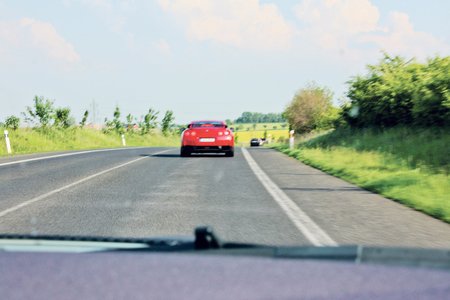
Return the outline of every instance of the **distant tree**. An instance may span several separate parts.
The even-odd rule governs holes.
[[[133,129],[133,124],[134,126],[133,120],[134,120],[133,116],[129,113],[126,117],[126,123],[127,121],[126,128],[127,132],[131,132]]]
[[[150,130],[151,130],[157,127],[157,115],[160,113],[150,108],[147,113],[144,117],[143,121],[140,125],[141,129],[141,134],[146,134],[150,132]]]
[[[120,119],[121,114],[120,109],[117,105],[113,113],[113,118],[112,120],[108,120],[108,118],[105,118],[105,123],[106,129],[105,127],[104,132],[108,133],[112,131],[118,133],[116,134],[120,134],[124,133],[124,130],[123,125]]]
[[[72,120],[70,116],[70,108],[66,107],[64,108],[59,108],[55,109],[54,118],[54,126],[60,127],[63,128],[67,128],[73,125]]]
[[[275,130],[278,129],[278,126],[274,125],[271,127]]]
[[[124,131],[123,125],[120,119],[121,114],[120,109],[117,105],[113,114],[113,118],[112,122],[113,122],[114,129],[118,134],[122,134]]]
[[[171,110],[167,110],[161,122],[161,128],[162,132],[164,135],[168,135],[169,131],[173,124],[174,118],[173,113]]]
[[[35,96],[33,100],[34,102],[34,106],[26,106],[26,110],[23,114],[25,120],[32,123],[38,123],[41,127],[45,127],[49,126],[53,118],[53,114],[54,110],[53,105],[53,101],[48,100],[41,96],[42,97]]]
[[[308,132],[315,129],[325,129],[331,127],[333,123],[332,120],[328,120],[333,108],[331,100],[332,100],[332,93],[328,88],[320,87],[313,83],[298,91],[291,102],[284,111],[284,115],[293,129],[300,133]]]
[[[8,116],[5,121],[5,127],[8,129],[17,130],[19,128],[20,124],[20,118],[13,115],[9,116]]]
[[[89,112],[87,109],[84,113],[82,120],[80,123],[80,127],[83,128],[85,125],[86,124],[89,113]]]
[[[283,122],[285,121],[281,114],[279,113],[268,113],[266,114],[254,112],[243,112],[240,117],[239,117],[233,122],[238,123],[274,123]]]
[[[105,133],[110,133],[114,128],[113,122],[111,121],[106,117],[105,117],[104,121],[105,127],[101,130]]]
[[[265,123],[263,126],[266,130],[267,126]]]
[[[254,131],[255,129],[256,131],[257,124],[255,123],[252,125]]]

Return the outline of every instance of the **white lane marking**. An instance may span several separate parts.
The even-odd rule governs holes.
[[[167,152],[174,149],[169,149],[155,153],[148,156],[141,157],[102,171],[86,177],[74,182],[46,193],[26,201],[7,209],[0,212],[0,218],[6,215],[19,209],[46,198],[50,196],[70,188],[87,181],[99,176],[128,165],[138,161],[149,157]]]
[[[247,149],[241,148],[244,156],[253,172],[269,193],[278,204],[301,233],[315,246],[337,246],[337,243],[322,229],[291,199],[272,181],[251,156]]]
[[[28,162],[34,161],[43,160],[54,158],[64,157],[68,156],[79,155],[89,153],[101,152],[112,151],[131,150],[136,149],[149,148],[147,147],[129,147],[127,148],[119,148],[105,149],[89,150],[76,152],[66,153],[54,155],[39,157],[9,162],[4,163],[0,163],[0,167],[10,165]]]

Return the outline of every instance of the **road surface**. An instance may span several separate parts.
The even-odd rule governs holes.
[[[191,235],[194,227],[201,225],[211,225],[223,240],[282,245],[336,245],[351,244],[418,247],[450,248],[450,225],[408,208],[305,165],[274,150],[264,148],[236,149],[234,158],[208,156],[181,158],[177,148],[128,148],[111,151],[97,151],[60,153],[0,159],[0,233],[18,233],[144,237],[166,235]]]

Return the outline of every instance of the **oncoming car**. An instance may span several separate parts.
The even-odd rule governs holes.
[[[189,124],[187,129],[182,132],[182,139],[180,152],[180,156],[184,157],[189,156],[193,153],[225,153],[225,156],[234,157],[234,137],[233,133],[223,121],[213,121],[208,120],[204,121],[194,121]]]

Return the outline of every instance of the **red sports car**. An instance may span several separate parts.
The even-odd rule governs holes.
[[[234,137],[233,133],[223,121],[194,121],[189,124],[187,129],[182,132],[182,141],[180,153],[182,157],[188,156],[194,153],[225,153],[225,155],[230,157],[234,156]]]

